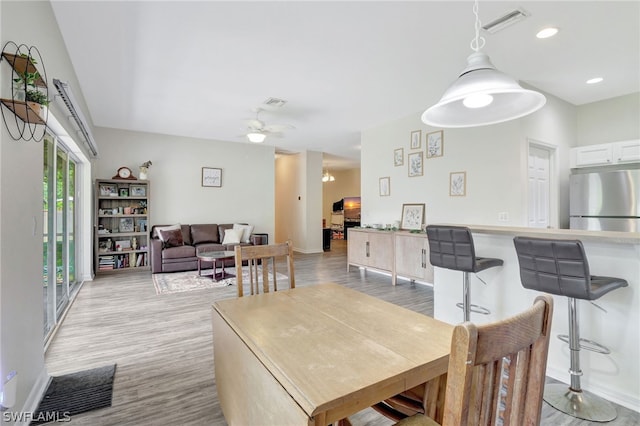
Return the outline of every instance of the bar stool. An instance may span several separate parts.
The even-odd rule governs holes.
[[[491,313],[488,309],[471,303],[469,273],[476,273],[489,268],[503,265],[503,259],[475,257],[475,250],[471,232],[468,227],[453,226],[429,225],[426,229],[430,248],[430,263],[434,266],[463,272],[463,302],[455,305],[463,309],[464,321],[470,321],[470,312],[487,315]]]
[[[583,245],[580,240],[561,240],[520,237],[515,237],[514,242],[520,267],[521,282],[524,288],[568,297],[569,327],[569,334],[557,336],[561,340],[570,344],[570,367],[571,383],[568,389],[565,384],[549,384],[545,386],[544,400],[556,409],[572,416],[586,420],[601,422],[611,421],[617,417],[616,409],[607,401],[591,393],[581,389],[580,348],[608,355],[611,351],[602,345],[579,337],[577,299],[593,301],[614,290],[628,285],[627,280],[611,277],[591,276]]]

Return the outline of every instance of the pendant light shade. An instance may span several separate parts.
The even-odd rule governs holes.
[[[468,65],[462,72],[459,77],[446,91],[438,103],[427,109],[422,115],[422,122],[435,127],[453,128],[470,127],[494,124],[522,117],[540,109],[546,102],[546,98],[541,93],[523,88],[512,78],[496,69],[486,54],[478,51],[471,54],[468,58]]]
[[[485,39],[480,36],[481,21],[480,23],[478,0],[475,0],[473,10],[475,17],[475,39],[470,43],[474,52],[467,59],[468,65],[461,73],[458,78],[446,91],[438,103],[430,107],[423,113],[421,118],[424,123],[435,127],[454,128],[473,127],[498,123],[522,117],[540,109],[546,102],[546,98],[541,93],[522,88],[516,80],[497,70],[493,65],[487,55],[479,50],[485,45]]]

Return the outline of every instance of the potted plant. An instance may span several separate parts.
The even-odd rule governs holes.
[[[15,72],[19,76],[13,79],[15,86],[15,90],[14,99],[20,101],[26,101],[32,109],[39,115],[41,115],[42,109],[47,106],[50,102],[45,93],[39,89],[35,82],[40,79],[41,75],[38,71],[30,72],[26,70],[23,72]],[[36,63],[32,58],[31,60],[32,65]]]

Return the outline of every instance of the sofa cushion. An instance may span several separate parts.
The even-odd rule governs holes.
[[[172,228],[179,227],[182,232],[182,238],[185,245],[191,245],[190,225],[186,225],[154,225],[151,230],[151,238],[155,238],[159,239],[160,237],[158,231],[164,228]]]
[[[234,224],[233,229],[237,231],[240,238],[240,241],[244,243],[249,243],[251,234],[255,226],[251,225],[241,224]]]
[[[207,252],[224,251],[226,250],[225,246],[219,243],[204,243],[196,246],[196,254],[200,255],[199,254]]]
[[[178,225],[177,229],[173,227],[158,229],[157,232],[161,241],[163,242],[163,247],[167,248],[172,247],[176,247],[183,246],[184,242],[181,229]]]
[[[175,259],[184,258],[195,257],[196,253],[195,247],[187,245],[183,245],[178,247],[172,247],[166,248],[162,250],[162,259]]]
[[[220,241],[218,231],[218,224],[192,224],[191,227],[191,231],[192,243],[195,245],[203,243],[217,243]]]
[[[224,240],[225,232],[227,229],[231,229],[233,228],[233,224],[218,224],[219,240],[217,241],[221,242]]]
[[[222,244],[226,245],[229,244],[237,244],[241,242],[240,240],[240,236],[236,230],[232,229],[226,229],[224,238],[222,242]]]

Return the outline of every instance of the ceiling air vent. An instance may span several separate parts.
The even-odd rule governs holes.
[[[282,107],[286,102],[286,101],[281,99],[270,97],[263,102],[263,104],[272,107]]]
[[[505,28],[514,24],[519,21],[524,19],[531,14],[525,10],[521,8],[519,8],[506,14],[501,17],[495,19],[491,22],[482,26],[483,31],[484,29],[488,34],[493,34]]]

